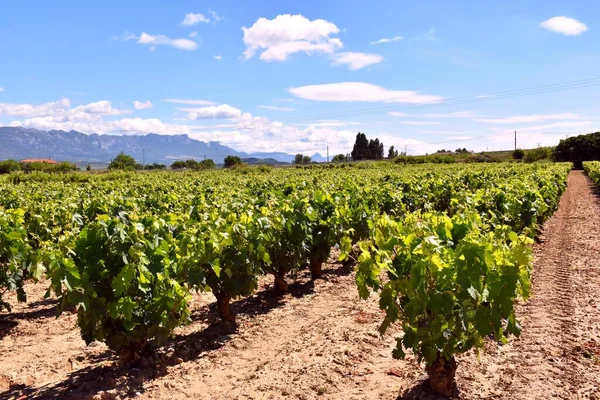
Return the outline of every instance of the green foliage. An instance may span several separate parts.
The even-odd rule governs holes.
[[[226,156],[224,160],[224,166],[227,167],[231,167],[242,164],[240,157],[236,156]]]
[[[554,149],[553,147],[540,147],[534,149],[526,150],[523,159],[524,162],[534,162],[544,160],[548,160],[548,161],[552,160]]]
[[[513,158],[517,160],[520,160],[524,158],[525,154],[525,152],[521,149],[517,149],[513,151]]]
[[[362,241],[363,255],[383,257],[379,264],[360,270],[359,288],[382,288],[386,282],[377,282],[376,268],[399,266],[410,260],[421,262],[436,252],[447,269],[455,271],[470,242],[478,245],[489,272],[477,290],[490,289],[489,249],[493,247],[494,268],[512,268],[513,243],[525,244],[534,234],[536,225],[554,210],[562,193],[569,164],[446,165],[410,165],[400,168],[389,162],[365,162],[350,164],[329,164],[270,169],[266,174],[260,168],[240,167],[233,173],[220,170],[146,173],[122,172],[79,174],[14,173],[0,183],[0,290],[19,290],[25,277],[40,277],[45,266],[52,291],[60,298],[60,311],[71,305],[77,307],[79,327],[85,340],[101,340],[128,359],[144,348],[146,342],[160,344],[188,319],[188,291],[211,291],[219,301],[219,310],[224,319],[234,320],[226,305],[230,300],[256,291],[258,279],[265,274],[277,274],[283,290],[286,277],[308,264],[316,279],[333,246],[339,246],[343,260],[352,256],[352,246]],[[404,254],[414,258],[384,257],[385,237],[377,233],[378,226],[389,230],[388,240],[398,237],[405,241]],[[410,229],[420,234],[411,245],[433,246],[426,237],[438,244],[422,254],[406,242]],[[448,283],[440,281],[440,286],[426,286],[427,291],[452,290]],[[455,297],[470,288],[459,284]],[[450,223],[450,236],[439,227]],[[437,282],[435,271],[424,270]],[[475,305],[461,304],[465,310]],[[472,335],[467,326],[464,335]],[[518,236],[516,243],[510,230]]]
[[[410,215],[400,223],[383,216],[375,223],[373,244],[362,244],[357,281],[361,295],[367,297],[369,285],[381,290],[380,307],[387,312],[379,332],[383,334],[390,325],[400,320],[404,334],[403,339],[398,341],[394,355],[401,358],[409,348],[430,366],[440,355],[449,360],[456,354],[465,352],[474,347],[481,348],[485,337],[491,336],[500,341],[506,341],[503,322],[508,321],[507,332],[518,335],[521,331],[514,312],[514,301],[519,294],[525,296],[529,294],[529,264],[531,259],[530,238],[519,236],[505,226],[496,226],[495,232],[488,232],[488,228],[477,214],[458,214],[451,218],[443,214]],[[380,270],[387,272],[389,282],[379,282],[378,277]]]
[[[114,158],[111,162],[108,167],[109,170],[133,170],[137,169],[137,164],[134,158],[122,152]]]
[[[147,341],[158,344],[164,343],[175,327],[187,322],[189,315],[188,305],[189,297],[185,284],[181,284],[177,276],[178,266],[175,251],[172,221],[150,216],[142,216],[120,212],[118,216],[99,215],[94,221],[90,221],[75,238],[72,258],[64,259],[54,253],[51,271],[52,287],[61,300],[62,309],[68,304],[78,305],[78,321],[82,337],[88,343],[97,340],[103,341],[113,350],[133,349],[142,350]]]
[[[25,211],[21,209],[16,209],[4,211],[0,208],[0,313],[5,309],[10,310],[10,305],[3,300],[3,294],[8,291],[16,291],[18,300],[21,301],[26,301],[26,295],[23,289],[24,279],[29,276],[35,280],[39,279],[46,270],[37,258],[37,253],[32,248],[29,242],[28,233],[24,225],[25,221],[24,217]]]
[[[200,161],[198,161],[191,159],[184,161],[176,161],[171,164],[171,169],[181,169],[186,168],[194,170],[206,169],[210,169],[215,168],[216,165],[212,159],[207,159]]]
[[[573,162],[575,167],[581,170],[583,161],[596,161],[600,160],[600,132],[596,132],[588,134],[570,137],[561,141],[554,149],[554,158],[556,161],[567,162]]]
[[[458,162],[455,157],[448,155],[444,155],[432,154],[434,155],[418,156],[412,156],[400,155],[394,158],[393,161],[396,164],[423,164],[427,163],[442,164],[450,164]]]
[[[23,170],[29,173],[32,172],[57,173],[66,173],[75,171],[79,170],[75,164],[68,162],[64,162],[53,164],[45,162],[34,162],[30,163],[23,163]]]
[[[141,169],[148,170],[164,170],[167,168],[166,165],[157,163],[151,163],[153,164],[148,164],[144,165]]]
[[[175,169],[174,170],[178,169],[182,169],[187,167],[187,165],[185,161],[177,160],[179,161],[174,161],[171,165],[171,169]]]
[[[18,161],[12,160],[7,160],[3,161],[0,161],[0,174],[6,174],[22,170],[22,165]]]
[[[298,155],[297,153],[294,159],[294,164],[298,165],[305,164],[310,164],[311,160],[311,158],[310,156],[306,156],[302,154],[299,153]]]
[[[342,154],[337,154],[332,158],[332,162],[345,162],[346,160],[346,155]]]
[[[600,184],[600,162],[598,161],[592,161],[588,162],[583,162],[583,167],[586,173],[594,183],[599,184]]]
[[[379,160],[383,159],[384,155],[384,147],[383,143],[380,143],[378,138],[374,139],[368,140],[365,134],[359,132],[356,137],[356,140],[351,153],[352,160],[356,161],[367,160]]]
[[[531,245],[536,226],[550,215],[556,207],[565,188],[569,165],[559,164],[552,167],[531,168],[529,174],[511,174],[509,170],[489,169],[482,176],[464,176],[470,189],[465,192],[451,190],[449,199],[433,205],[431,211],[421,212],[422,206],[416,207],[414,212],[393,218],[385,213],[371,224],[370,239],[359,243],[361,251],[356,279],[361,297],[366,298],[372,289],[380,293],[380,306],[386,313],[380,328],[382,335],[392,323],[400,322],[404,333],[403,339],[397,339],[394,357],[403,358],[407,349],[413,351],[419,360],[423,360],[430,366],[441,359],[452,361],[455,355],[474,349],[481,349],[485,337],[491,336],[505,343],[507,334],[520,335],[520,327],[514,312],[514,301],[518,298],[528,298],[530,288],[529,270],[532,257]],[[437,193],[429,187],[435,199],[445,198],[443,192]],[[382,272],[386,272],[386,278],[382,280]],[[449,181],[445,185],[450,187],[454,184]]]

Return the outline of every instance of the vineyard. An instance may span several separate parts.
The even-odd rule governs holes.
[[[536,164],[399,166],[390,164],[282,169],[259,169],[222,171],[39,175],[10,175],[0,182],[0,319],[12,312],[8,296],[25,303],[29,284],[43,285],[47,298],[56,299],[56,315],[75,313],[80,336],[86,343],[103,342],[123,365],[135,367],[172,340],[175,330],[191,322],[194,295],[207,292],[214,296],[223,329],[236,330],[232,301],[252,295],[270,275],[274,293],[283,297],[293,280],[306,270],[313,280],[323,278],[323,266],[333,255],[355,271],[356,289],[361,297],[379,296],[379,335],[395,325],[400,331],[392,356],[401,360],[409,353],[425,365],[433,391],[448,396],[455,390],[456,358],[466,352],[483,350],[489,340],[506,344],[510,335],[520,336],[521,326],[514,306],[519,300],[530,298],[534,240],[542,223],[554,213],[567,186],[570,164]],[[583,165],[592,180],[600,181],[600,162]]]

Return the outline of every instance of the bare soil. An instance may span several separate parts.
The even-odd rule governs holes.
[[[254,295],[231,303],[238,322],[234,330],[219,325],[214,298],[209,294],[194,295],[192,324],[177,330],[174,339],[152,358],[146,358],[136,367],[120,367],[116,357],[101,344],[84,345],[76,325],[76,315],[67,313],[55,318],[55,301],[43,299],[45,284],[27,285],[29,304],[18,304],[12,297],[13,312],[0,316],[0,399],[35,398],[112,399],[133,397],[143,399],[317,399],[437,399],[428,389],[424,369],[409,355],[406,360],[395,360],[390,356],[398,331],[391,328],[383,339],[376,330],[382,318],[375,296],[366,301],[358,299],[352,268],[331,261],[323,267],[324,279],[312,282],[307,271],[290,284],[288,293],[280,297],[275,296],[270,279],[261,280],[261,290]],[[480,355],[468,354],[458,358],[458,397],[465,399],[600,399],[600,198],[589,180],[578,170],[569,175],[569,184],[558,211],[544,226],[535,250],[533,298],[517,308],[524,334],[502,346],[490,341]]]

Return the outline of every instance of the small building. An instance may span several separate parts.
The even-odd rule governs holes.
[[[25,159],[20,161],[23,164],[39,163],[56,164],[60,164],[56,161],[51,159]]]

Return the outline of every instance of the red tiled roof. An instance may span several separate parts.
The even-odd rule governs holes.
[[[43,163],[54,164],[58,164],[58,162],[54,160],[50,159],[25,159],[20,162],[22,163]]]

